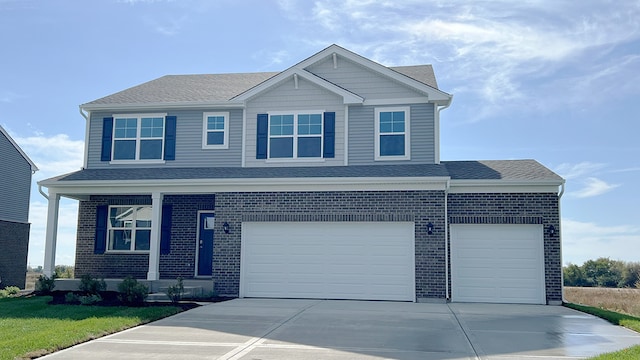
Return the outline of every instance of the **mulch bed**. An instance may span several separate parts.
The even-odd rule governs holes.
[[[181,301],[177,303],[173,303],[168,301],[164,302],[144,302],[141,306],[147,307],[168,306],[174,306],[182,308],[184,310],[188,310],[200,306],[199,303],[206,302],[221,302],[233,299],[232,298],[224,297],[215,297],[210,299],[198,300],[198,303],[194,301]],[[131,306],[124,303],[118,299],[118,292],[112,291],[99,292],[102,300],[93,304],[95,306]],[[79,296],[85,295],[84,293],[77,291],[54,291],[49,295],[53,297],[49,304],[54,305],[66,304],[67,305],[71,304],[65,301],[67,293],[74,293]],[[79,303],[70,303],[75,304]]]

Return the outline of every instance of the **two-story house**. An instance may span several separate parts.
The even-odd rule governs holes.
[[[76,250],[76,274],[118,279],[130,275],[142,279],[210,279],[219,295],[253,297],[357,299],[416,301],[466,301],[553,304],[561,301],[561,255],[559,197],[564,180],[534,160],[492,161],[440,161],[439,113],[451,104],[452,96],[438,88],[431,65],[386,67],[334,44],[282,72],[165,76],[80,106],[86,120],[85,164],[82,170],[39,182],[49,190],[45,272],[53,272],[55,251],[58,203],[61,196],[80,200]]]
[[[38,169],[34,163],[16,143],[4,128],[0,125],[0,289],[9,286],[25,287],[30,226],[28,222],[32,176]]]

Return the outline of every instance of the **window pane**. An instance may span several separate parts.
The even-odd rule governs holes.
[[[135,158],[136,144],[136,140],[115,140],[114,143],[114,160],[134,160]]]
[[[115,138],[136,138],[137,134],[137,118],[116,118],[115,121]]]
[[[307,114],[302,114],[298,115],[298,124],[301,125],[308,125],[310,122],[310,116]]]
[[[380,156],[388,156],[405,155],[405,139],[404,135],[381,135],[380,138]]]
[[[215,131],[217,132],[208,132],[207,135],[207,145],[223,145],[224,143],[224,133],[219,131]]]
[[[224,117],[220,116],[209,116],[207,119],[207,129],[210,130],[224,130]]]
[[[110,210],[109,219],[111,227],[121,228],[126,227],[130,227],[133,220],[133,209],[129,207],[111,207]]]
[[[162,159],[162,146],[163,140],[140,140],[140,159]]]
[[[392,113],[390,112],[380,112],[380,122],[391,122],[392,120]]]
[[[156,137],[163,137],[163,118],[141,118],[141,138]]]
[[[293,158],[293,137],[287,137],[285,138],[270,138],[270,158]]]
[[[149,250],[150,248],[150,230],[138,230],[136,231],[135,242],[135,250]]]
[[[298,157],[321,157],[321,137],[302,137],[298,139]]]
[[[140,228],[141,227],[151,228],[151,218],[152,214],[151,207],[149,206],[144,206],[140,207],[137,207],[135,216],[136,220],[136,227]]]
[[[131,230],[110,230],[109,247],[110,250],[130,250],[131,246]]]
[[[393,128],[393,126],[391,122],[385,123],[381,122],[380,125],[380,132],[383,133],[387,133],[392,132]]]

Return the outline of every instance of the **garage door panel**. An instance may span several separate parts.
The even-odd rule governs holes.
[[[544,304],[544,271],[542,225],[451,225],[451,234],[452,301],[464,302],[531,303]]]
[[[413,301],[415,297],[414,272],[414,223],[348,223],[280,222],[276,223],[243,223],[242,235],[241,282],[241,296],[256,297],[273,297],[398,300]],[[313,290],[307,286],[313,281]]]

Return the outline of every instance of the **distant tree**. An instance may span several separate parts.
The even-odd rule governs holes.
[[[28,267],[27,265],[27,272],[43,273],[43,267],[40,265],[35,268],[33,268],[29,265]]]
[[[55,268],[55,274],[56,278],[74,278],[74,267],[69,265],[56,265]]]
[[[617,287],[619,282],[622,277],[622,272],[624,267],[624,263],[620,261],[611,260],[608,258],[599,258],[596,260],[589,260],[583,264],[583,270],[587,282],[587,286],[610,287]]]
[[[574,264],[570,264],[563,268],[564,281],[564,285],[567,286],[583,287],[588,286],[588,284],[581,266],[580,266]]]
[[[631,263],[626,263],[622,273],[621,279],[618,284],[618,287],[636,287],[640,288],[640,262],[629,262]]]

